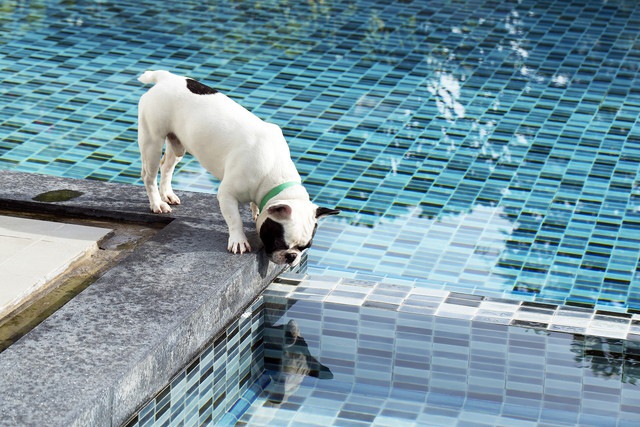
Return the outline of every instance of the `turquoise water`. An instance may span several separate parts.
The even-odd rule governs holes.
[[[640,254],[640,198],[638,174],[640,155],[638,48],[640,6],[630,1],[547,1],[523,2],[467,0],[458,2],[430,1],[289,2],[285,1],[236,2],[221,4],[188,1],[179,3],[149,2],[4,3],[0,15],[3,34],[1,58],[0,169],[140,184],[136,132],[136,101],[145,90],[135,79],[143,70],[163,68],[198,79],[221,90],[261,117],[282,126],[305,184],[317,203],[340,208],[344,214],[321,225],[307,265],[311,273],[378,280],[485,295],[621,310],[640,310],[638,262]],[[175,180],[177,189],[213,192],[218,184],[189,157],[180,165]]]
[[[638,343],[640,299],[640,180],[639,73],[640,5],[631,1],[479,1],[312,1],[156,2],[145,1],[4,2],[0,10],[1,44],[0,169],[141,185],[136,133],[137,101],[145,89],[135,79],[145,69],[166,69],[195,78],[224,92],[260,116],[282,127],[309,192],[317,203],[340,208],[344,213],[321,224],[307,263],[312,279],[295,284],[275,283],[247,314],[236,321],[131,420],[131,425],[203,424],[220,421],[241,425],[539,425],[638,425]],[[218,184],[196,162],[186,157],[175,176],[176,189],[215,192]],[[309,369],[322,363],[322,376],[300,365],[285,399],[275,399],[273,383],[301,353]],[[293,351],[282,351],[290,343],[283,332],[294,321],[300,337]],[[629,313],[612,315],[593,308]]]

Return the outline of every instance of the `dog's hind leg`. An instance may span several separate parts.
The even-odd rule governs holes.
[[[153,135],[145,125],[143,120],[139,120],[138,138],[138,142],[141,155],[142,165],[141,175],[144,183],[149,200],[151,210],[155,213],[168,213],[172,210],[167,203],[162,200],[158,189],[157,178],[162,152],[163,142],[163,137],[159,138]]]
[[[180,204],[180,200],[177,195],[173,192],[171,183],[175,167],[183,157],[185,153],[185,149],[175,134],[171,133],[166,138],[167,142],[164,155],[161,161],[160,172],[161,176],[160,181],[160,196],[163,201],[171,205],[175,205]]]

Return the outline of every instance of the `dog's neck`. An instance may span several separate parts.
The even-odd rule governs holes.
[[[278,189],[278,185],[264,192],[264,195],[255,202],[257,206],[261,207],[261,210],[273,204],[277,204],[279,200],[300,200],[300,199],[308,201],[310,199],[308,193],[302,184],[298,181],[298,185],[290,185],[268,198],[268,200],[264,200],[271,190]],[[294,182],[296,181],[287,181],[287,183]]]
[[[270,200],[276,197],[281,193],[287,189],[294,186],[300,186],[302,183],[295,181],[288,181],[279,185],[270,190],[262,199],[259,205],[260,211],[264,210],[265,206],[267,205]]]
[[[304,197],[308,200],[309,196],[306,190],[301,183],[301,178],[293,162],[289,160],[288,164],[279,164],[276,170],[272,170],[259,185],[255,194],[253,202],[259,207],[262,201],[270,192],[283,184],[296,182],[300,184],[287,187],[271,198],[266,204],[271,204],[270,202],[277,199],[288,199]]]

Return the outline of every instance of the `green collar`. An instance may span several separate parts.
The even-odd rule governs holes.
[[[286,182],[275,187],[268,192],[263,198],[259,206],[260,212],[262,212],[267,203],[273,198],[279,194],[286,189],[293,186],[298,185],[302,185],[298,182],[294,182],[290,181],[291,182]]]

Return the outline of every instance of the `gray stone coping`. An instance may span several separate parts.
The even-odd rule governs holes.
[[[154,395],[237,315],[256,298],[281,270],[266,259],[263,251],[234,256],[226,251],[227,233],[215,196],[201,193],[178,192],[183,204],[168,215],[157,215],[150,213],[144,187],[4,171],[0,171],[0,209],[159,224],[165,225],[160,231],[59,310],[0,355],[0,425],[5,426],[102,426],[119,425]],[[77,198],[62,202],[37,202],[32,199],[41,193],[62,189],[82,192]],[[243,213],[251,246],[257,249],[260,245],[247,211]]]

